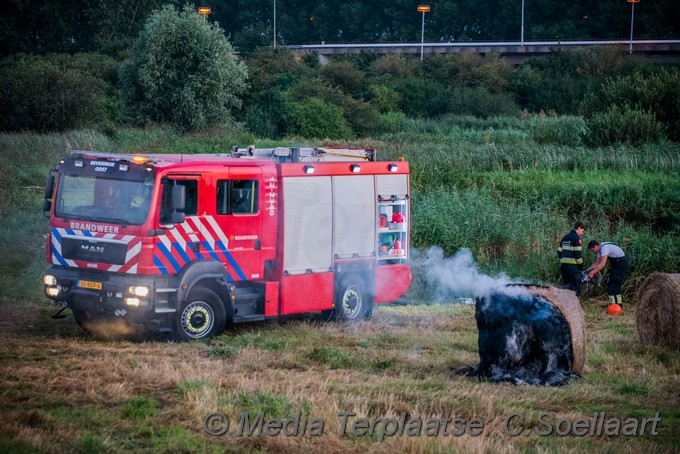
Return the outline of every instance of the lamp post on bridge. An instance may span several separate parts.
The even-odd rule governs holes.
[[[524,46],[524,10],[525,12],[524,5],[524,0],[522,0],[521,5],[521,46]]]
[[[630,39],[629,54],[632,54],[633,30],[634,16],[634,9],[635,3],[637,3],[641,0],[627,0],[631,5],[631,24]]]
[[[429,12],[430,10],[430,6],[428,5],[419,5],[417,8],[418,11],[422,13],[421,39],[421,54],[420,58],[421,62],[423,60],[424,44],[424,27],[425,13]]]
[[[274,0],[273,3],[273,48],[276,49],[276,23],[276,0]]]

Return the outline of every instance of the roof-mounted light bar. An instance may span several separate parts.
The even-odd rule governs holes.
[[[87,151],[75,150],[70,151],[71,156],[75,158],[94,159],[116,161],[128,161],[135,164],[141,165],[147,163],[153,163],[157,161],[152,155],[151,157],[139,154],[132,155],[128,154],[124,154],[108,153]]]
[[[136,155],[132,157],[131,161],[136,164],[143,164],[149,161],[149,158],[145,156],[137,155]]]

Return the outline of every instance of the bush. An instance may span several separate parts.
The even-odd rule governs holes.
[[[510,95],[503,93],[492,93],[484,88],[455,87],[450,96],[449,111],[459,115],[471,115],[484,118],[503,115],[512,116],[518,114],[519,108]]]
[[[490,54],[483,56],[474,53],[464,52],[459,54],[430,56],[422,62],[420,75],[441,83],[469,87],[483,87],[493,93],[500,93],[505,91],[510,77],[515,71],[510,62],[497,54]]]
[[[470,115],[484,117],[507,115],[516,115],[519,109],[510,95],[503,93],[492,93],[482,87],[450,87],[432,80],[412,77],[393,81],[390,87],[402,97],[399,105],[400,109],[408,115],[418,117],[435,117],[450,113],[454,113],[458,115]]]
[[[528,58],[523,65],[509,75],[508,87],[515,94],[521,106],[535,112],[542,110],[555,112],[559,114],[574,115],[579,113],[581,104],[588,94],[598,89],[606,77],[624,71],[631,71],[634,66],[641,64],[637,58],[632,59],[622,53],[620,48],[608,46],[574,50],[559,50],[545,56]]]
[[[258,94],[252,102],[246,107],[246,125],[249,130],[260,137],[278,138],[286,134],[286,124],[284,118],[284,100],[282,94],[276,90],[268,90]]]
[[[592,77],[579,77],[565,74],[557,75],[547,75],[533,68],[525,67],[513,74],[509,84],[510,88],[516,95],[521,107],[525,108],[533,112],[546,111],[552,111],[558,114],[567,115],[575,115],[579,113],[579,107],[589,92],[596,88],[600,80]]]
[[[622,108],[616,105],[611,105],[607,110],[595,114],[587,120],[587,139],[589,144],[595,146],[605,146],[617,143],[629,143],[633,145],[640,145],[647,142],[655,142],[665,138],[665,128],[656,118],[655,114],[649,110],[626,106]]]
[[[371,97],[370,103],[378,112],[393,112],[398,110],[398,105],[402,98],[402,96],[394,90],[384,85],[374,84],[369,86],[369,90]]]
[[[286,88],[294,81],[300,78],[305,70],[305,67],[298,61],[294,57],[291,51],[285,48],[279,48],[275,49],[260,49],[247,57],[246,62],[248,69],[249,77],[249,81],[254,91],[259,92],[267,90],[276,87]]]
[[[380,114],[374,109],[370,103],[354,99],[350,97],[346,97],[340,105],[344,117],[351,128],[358,136],[365,137],[380,130],[381,126],[380,118]]]
[[[456,60],[457,71],[454,75],[453,82],[458,85],[473,87],[481,86],[493,93],[500,93],[504,91],[508,84],[508,79],[510,75],[514,70],[512,66],[507,59],[501,57],[497,54],[491,54],[484,57],[477,54],[465,52],[455,56]]]
[[[409,116],[424,117],[432,117],[441,115],[450,112],[450,103],[451,89],[443,84],[427,79],[415,77],[394,80],[391,85],[392,89],[401,95],[402,98],[399,104],[400,109]]]
[[[581,117],[569,116],[553,117],[537,116],[530,119],[530,137],[537,143],[541,145],[562,145],[572,147],[576,147],[581,146],[583,138],[585,137],[587,130],[585,122]]]
[[[352,61],[333,61],[322,67],[320,72],[322,77],[329,81],[332,85],[336,86],[356,98],[360,98],[365,91],[366,83],[366,76],[364,72],[358,69]]]
[[[593,117],[597,114],[615,115],[612,105],[624,112],[633,110],[654,115],[656,121],[665,127],[669,138],[676,141],[680,141],[680,69],[674,68],[670,70],[663,69],[657,74],[645,75],[639,72],[629,76],[624,76],[606,81],[601,88],[588,96],[581,107],[583,115],[588,118]],[[658,127],[653,125],[648,115],[643,119],[648,123],[640,128],[644,138],[650,133],[653,140],[658,134]],[[642,115],[630,112],[626,115]]]
[[[432,54],[434,55],[429,55],[420,63],[419,74],[429,79],[446,84],[451,84],[459,70],[458,61],[455,54]]]
[[[301,63],[307,68],[316,70],[321,66],[319,53],[317,51],[313,51],[305,54],[301,59]]]
[[[111,58],[95,54],[73,55],[75,56],[60,55],[12,57],[4,60],[0,66],[0,129],[7,131],[12,130],[61,131],[95,124],[106,120],[109,114],[107,110],[107,93],[113,93],[113,86],[106,80],[115,64]]]
[[[400,132],[405,130],[409,128],[408,120],[405,114],[401,112],[388,112],[380,116],[380,129],[384,132]]]
[[[396,78],[405,78],[414,76],[416,74],[418,66],[416,61],[398,54],[387,54],[372,62],[369,69],[370,73],[379,76],[390,76]]]
[[[339,108],[346,124],[358,135],[363,136],[380,129],[380,121],[378,112],[368,103],[353,98],[339,88],[331,85],[325,80],[320,78],[303,78],[289,88],[286,95],[293,100],[302,101],[312,98],[318,98],[328,104],[333,105]]]
[[[244,94],[246,87],[247,70],[244,64],[238,60],[222,29],[198,15],[189,5],[180,14],[171,6],[167,6],[151,15],[134,46],[133,57],[122,64],[121,75],[126,111],[131,120],[138,124],[153,122],[170,123],[180,131],[195,130],[227,123],[231,120],[231,110],[241,106],[240,96]]]
[[[286,103],[285,119],[286,119],[288,133],[293,134],[300,135],[306,138],[312,138],[349,139],[353,137],[352,131],[349,125],[343,116],[342,110],[339,107],[329,104],[318,98],[313,97],[300,101],[294,101]]]

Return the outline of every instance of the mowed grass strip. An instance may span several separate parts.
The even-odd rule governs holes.
[[[179,344],[95,339],[82,335],[70,318],[43,325],[36,319],[48,315],[46,310],[17,315],[22,323],[3,323],[0,380],[0,446],[33,452],[121,452],[127,450],[150,450],[161,452],[281,451],[330,452],[520,452],[530,449],[579,452],[597,450],[673,452],[680,444],[675,428],[680,421],[678,403],[680,353],[641,346],[635,336],[633,310],[613,319],[603,314],[602,300],[586,302],[588,354],[583,378],[560,388],[492,384],[458,376],[453,372],[460,367],[478,364],[476,327],[473,306],[453,305],[378,306],[372,320],[355,325],[316,322],[313,318],[243,326],[208,342]],[[527,428],[540,428],[536,421],[541,412],[554,412],[557,418],[590,418],[603,411],[609,417],[649,418],[660,412],[659,435],[638,437],[506,435],[502,421],[514,411],[525,415]],[[384,436],[382,423],[377,421],[374,432],[356,436],[348,432],[355,418],[399,419],[404,414],[413,421],[448,415],[484,421],[484,433],[479,436]],[[299,427],[300,436],[238,435],[244,417],[251,425],[259,415],[280,420],[324,420],[323,436],[313,437]],[[232,422],[225,436],[210,437],[203,428],[206,414],[220,411]],[[342,414],[357,414],[343,422]]]

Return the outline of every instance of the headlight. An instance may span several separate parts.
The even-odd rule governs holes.
[[[134,287],[130,287],[128,292],[132,295],[140,297],[147,297],[149,294],[149,288],[145,286],[138,286]]]
[[[45,275],[44,278],[44,284],[48,286],[56,286],[57,284],[57,280],[55,276],[49,275]]]
[[[59,294],[59,288],[55,287],[51,287],[47,289],[46,290],[46,294],[51,297],[57,297]]]
[[[126,305],[131,306],[138,307],[140,304],[140,300],[137,298],[125,298],[124,302],[125,302]]]

